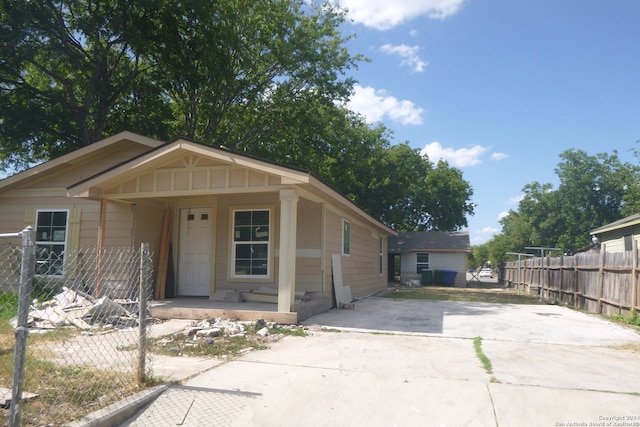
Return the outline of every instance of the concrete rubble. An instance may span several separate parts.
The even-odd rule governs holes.
[[[74,327],[86,331],[92,331],[104,329],[125,328],[137,326],[139,306],[138,301],[124,300],[113,300],[107,297],[95,298],[88,294],[81,291],[63,287],[61,292],[57,294],[51,299],[43,302],[33,301],[28,316],[28,325],[31,330],[47,330],[68,327]],[[15,327],[17,321],[15,317],[10,323]]]

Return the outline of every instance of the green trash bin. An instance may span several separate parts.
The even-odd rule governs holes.
[[[435,270],[434,273],[434,284],[437,285],[443,285],[444,283],[444,271],[442,270]]]
[[[433,283],[433,271],[424,269],[422,271],[421,269],[422,279],[422,285],[432,285]]]

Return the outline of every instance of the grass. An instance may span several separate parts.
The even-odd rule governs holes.
[[[482,337],[474,337],[473,341],[475,353],[482,365],[487,374],[491,375],[490,381],[494,383],[499,382],[493,375],[492,364],[489,358],[487,357],[482,348]]]
[[[469,302],[478,302],[504,304],[541,304],[538,297],[523,294],[518,295],[516,290],[502,287],[497,287],[496,284],[482,284],[474,285],[468,284],[467,287],[444,287],[434,286],[412,287],[404,287],[396,288],[384,295],[385,297],[390,298],[432,300],[438,301],[439,300]]]
[[[29,426],[54,425],[62,425],[79,418],[88,413],[115,402],[140,390],[133,375],[120,372],[116,373],[85,366],[73,366],[61,365],[47,360],[46,353],[37,347],[30,347],[35,341],[44,342],[48,334],[30,336],[28,340],[28,348],[25,359],[25,379],[23,385],[23,391],[37,394],[37,398],[24,401],[22,407],[22,425]],[[11,389],[14,352],[13,348],[15,341],[12,335],[2,333],[0,337],[0,366],[9,369],[0,369],[0,385]],[[59,339],[60,335],[56,334],[53,339]]]
[[[482,349],[482,337],[475,337],[473,340],[474,348],[475,352],[483,367],[488,374],[492,374],[492,365],[490,360],[485,354]]]
[[[118,401],[156,383],[158,379],[150,378],[147,384],[138,384],[134,373],[119,372],[104,370],[89,366],[65,365],[55,361],[56,356],[48,350],[47,343],[69,339],[80,332],[73,328],[60,328],[41,334],[29,334],[25,359],[25,380],[23,384],[23,391],[37,394],[37,398],[24,401],[21,408],[23,426],[64,425],[89,413]],[[165,341],[157,340],[150,340],[149,352],[179,356],[218,357],[222,358],[233,357],[247,350],[266,348],[265,339],[256,334],[257,330],[250,329],[244,337],[220,337],[209,343],[204,340],[193,341],[190,337],[165,337]],[[0,386],[11,388],[15,342],[14,330],[8,321],[17,315],[18,297],[16,293],[0,293]],[[276,326],[269,330],[271,337],[281,337],[285,335],[300,336],[308,335],[301,327],[288,327]],[[137,350],[137,345],[122,345],[117,350],[122,351]],[[0,424],[4,424],[9,411],[4,409],[0,416]]]
[[[629,315],[623,316],[625,315],[615,315],[611,316],[612,320],[616,321],[616,322],[624,324],[638,328],[640,328],[640,316],[638,316],[638,312],[636,310],[632,310]]]

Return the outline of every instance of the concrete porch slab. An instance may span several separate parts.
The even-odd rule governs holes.
[[[282,324],[298,324],[298,313],[294,312],[285,313],[277,312],[277,304],[253,302],[244,302],[236,303],[221,301],[215,301],[203,298],[175,298],[177,299],[153,300],[150,304],[150,312],[152,317],[163,319],[186,319],[201,320],[215,318],[219,318],[249,321],[261,319]]]
[[[278,312],[277,304],[271,303],[251,301],[236,302],[213,300],[205,298],[181,298],[158,300],[153,300],[149,306],[152,317],[163,319],[182,319],[201,320],[213,318],[220,318],[245,321],[254,321],[259,319],[280,324],[296,324],[310,317],[330,310],[332,306],[331,300],[326,297],[319,297],[293,305],[291,312]]]

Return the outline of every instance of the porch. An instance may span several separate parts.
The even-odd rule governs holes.
[[[149,309],[152,317],[160,319],[188,319],[199,320],[217,318],[232,319],[246,321],[252,321],[260,319],[281,324],[296,324],[314,315],[330,310],[334,305],[329,297],[320,297],[293,305],[291,312],[278,312],[278,305],[273,303],[247,301],[243,302],[233,302],[212,300],[207,298],[193,298],[155,299],[150,302]]]

